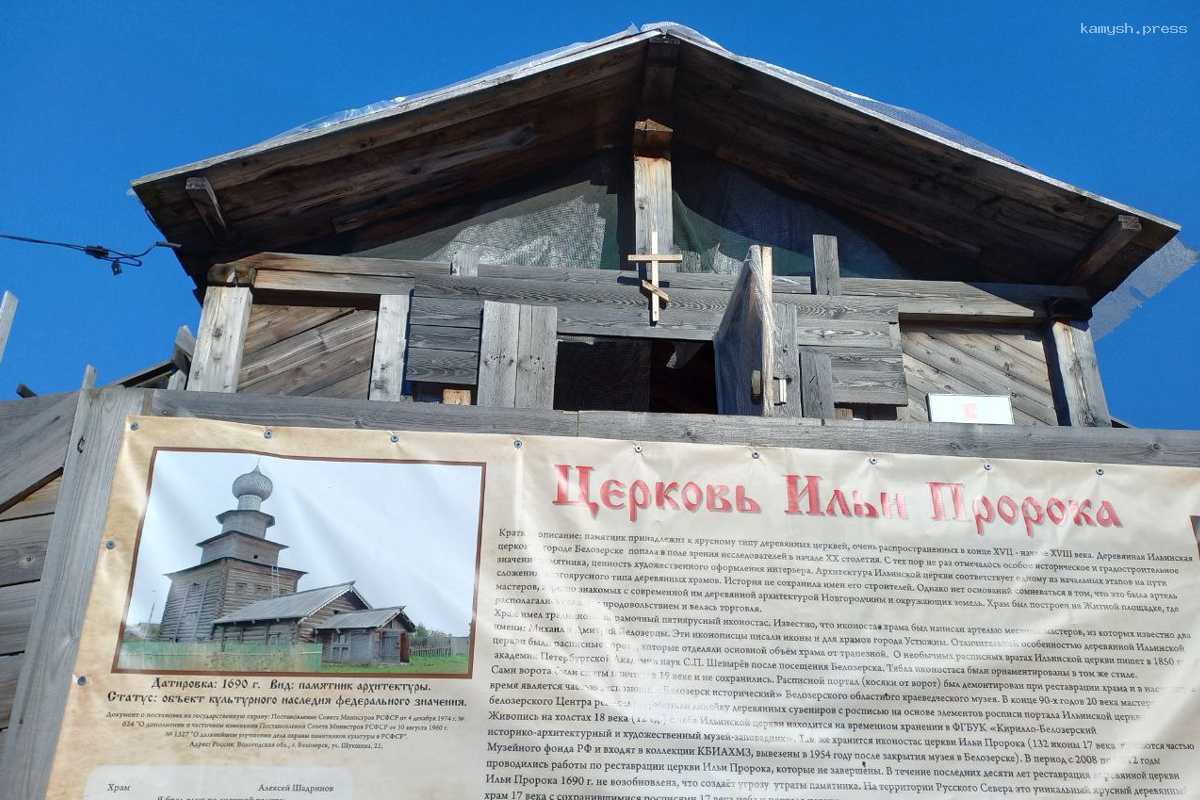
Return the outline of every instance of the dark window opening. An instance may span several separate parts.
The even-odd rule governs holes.
[[[644,339],[560,336],[557,357],[554,408],[567,411],[592,410],[636,411],[715,414],[717,410],[713,346],[710,342],[682,342]]]

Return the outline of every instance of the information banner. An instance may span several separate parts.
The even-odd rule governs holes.
[[[341,800],[397,797],[526,800],[1084,796],[1200,796],[1200,699],[1197,694],[1200,471],[1175,468],[535,437],[258,427],[211,421],[137,418],[127,424],[48,795],[59,800]]]

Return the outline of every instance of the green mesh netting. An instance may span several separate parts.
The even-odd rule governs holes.
[[[680,270],[691,272],[738,273],[752,244],[764,244],[773,246],[773,270],[776,275],[813,275],[812,234],[837,235],[841,275],[857,277],[904,278],[912,276],[852,224],[795,196],[789,191],[726,162],[677,148],[672,160],[673,204],[675,247],[685,256]]]

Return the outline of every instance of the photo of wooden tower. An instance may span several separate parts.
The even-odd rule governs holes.
[[[213,622],[228,613],[254,602],[297,592],[297,583],[306,572],[278,566],[279,553],[288,546],[265,538],[267,530],[275,524],[275,518],[261,510],[262,503],[272,495],[273,483],[256,466],[253,470],[236,478],[231,487],[238,506],[216,516],[221,525],[221,533],[196,543],[202,550],[200,563],[168,574],[171,582],[159,632],[162,639],[184,642],[206,640],[211,637]]]

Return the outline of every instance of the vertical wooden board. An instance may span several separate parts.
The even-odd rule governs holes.
[[[382,295],[377,316],[375,341],[368,397],[372,400],[398,401],[404,399],[404,371],[407,349],[407,333],[410,304],[410,296],[406,294]]]
[[[0,765],[0,782],[13,797],[36,798],[44,796],[67,697],[98,552],[115,463],[128,415],[141,413],[146,395],[144,391],[121,389],[81,391],[70,439],[83,445],[69,448],[41,584],[24,584],[0,590],[6,592],[32,586],[39,588],[32,626],[39,634],[29,640],[13,707],[13,718]]]
[[[0,300],[0,362],[2,360],[13,323],[18,304],[17,296],[6,290]]]
[[[776,304],[774,311],[774,364],[773,375],[775,385],[772,397],[774,403],[768,411],[770,416],[793,417],[803,417],[803,411],[800,378],[799,348],[796,340],[798,311],[796,307],[785,304]]]
[[[520,305],[486,301],[483,307],[477,393],[477,404],[481,406],[506,407],[516,407],[516,367],[519,343]]]
[[[232,393],[236,392],[251,304],[251,296],[249,287],[231,286],[209,286],[205,296],[197,340],[188,381],[188,390]]]
[[[772,266],[770,248],[755,245],[751,247],[731,294],[723,316],[713,340],[716,371],[718,413],[759,416],[769,413],[774,397],[773,376],[775,353],[773,341],[775,327],[771,283]],[[755,388],[761,392],[756,397]]]
[[[1053,321],[1050,326],[1047,342],[1051,378],[1061,423],[1072,426],[1105,427],[1112,425],[1091,334],[1085,321]]]
[[[828,419],[835,416],[835,408],[833,400],[832,369],[830,356],[815,348],[800,348],[800,366],[801,398],[805,417]]]
[[[841,295],[840,265],[838,254],[837,240],[835,236],[815,234],[813,238],[814,274],[814,294],[823,295]]]
[[[534,306],[520,305],[516,374],[515,407],[553,409],[557,350],[557,308],[552,306]]]
[[[675,252],[673,217],[672,165],[670,159],[647,156],[634,156],[635,247],[638,253],[651,253],[651,232],[657,232],[659,252],[670,254]]]

